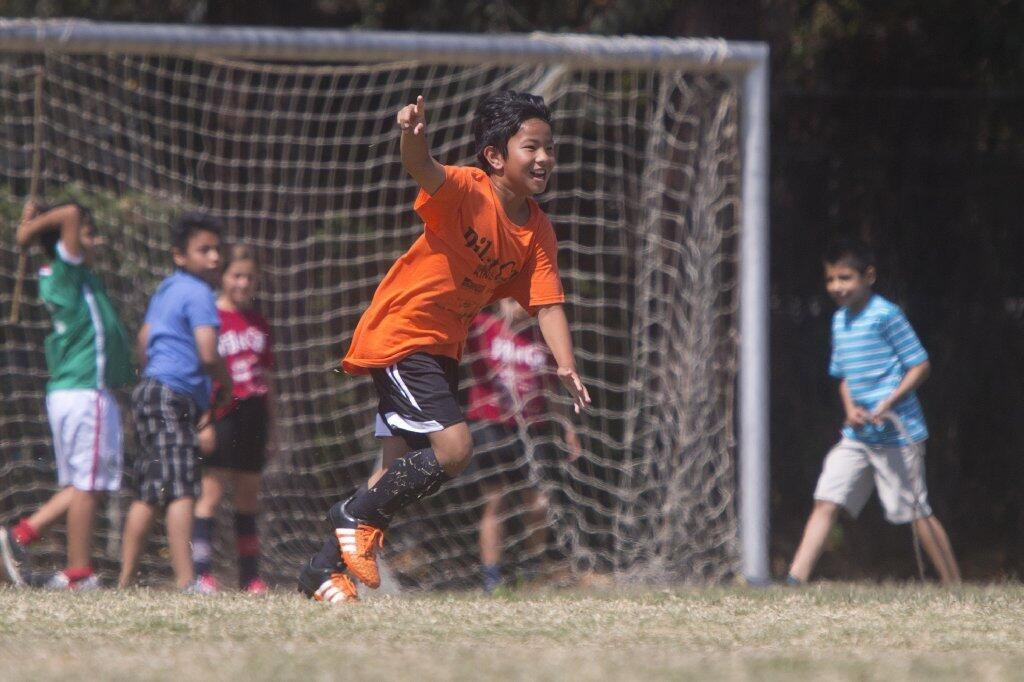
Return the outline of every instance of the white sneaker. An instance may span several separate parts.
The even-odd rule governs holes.
[[[91,591],[99,589],[101,585],[96,575],[94,574],[72,583],[63,570],[52,575],[43,585],[44,589],[59,591]]]
[[[0,562],[3,566],[4,573],[13,585],[23,588],[26,584],[28,557],[27,552],[14,538],[10,530],[6,527],[0,526]]]
[[[199,595],[208,596],[217,594],[220,592],[218,583],[213,576],[204,574],[195,579],[189,585],[182,589],[182,593],[192,595]]]

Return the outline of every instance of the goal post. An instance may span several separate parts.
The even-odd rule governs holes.
[[[284,454],[266,473],[267,559],[283,575],[315,542],[328,501],[366,475],[374,460],[369,386],[364,381],[325,379],[380,277],[421,228],[410,211],[415,189],[397,166],[397,142],[391,124],[397,105],[425,88],[432,94],[432,150],[445,164],[473,161],[468,125],[475,104],[495,88],[533,89],[546,97],[554,112],[559,167],[542,202],[556,226],[580,361],[596,392],[595,410],[581,422],[585,453],[581,463],[559,470],[549,454],[566,451],[557,429],[523,428],[524,454],[551,504],[546,551],[564,558],[575,574],[598,571],[646,579],[716,580],[739,574],[761,584],[768,575],[768,48],[763,42],[545,34],[479,35],[95,23],[77,20],[0,20],[0,204],[25,199],[35,132],[43,125],[41,191],[89,201],[119,249],[98,265],[129,328],[134,330],[153,285],[168,269],[166,223],[175,211],[200,206],[226,219],[230,238],[253,241],[266,264],[263,300],[279,346]],[[47,441],[42,399],[44,311],[33,301],[22,303],[26,322],[0,336],[7,382],[0,425],[0,521],[7,522],[41,499],[48,483],[39,454]],[[474,523],[481,504],[473,475],[417,508],[417,521],[397,525],[388,558],[401,581],[424,586],[463,584],[472,575]],[[0,303],[7,312],[15,259],[9,226],[0,233]],[[510,543],[526,543],[531,525],[507,510]],[[38,72],[46,78],[42,112],[33,108],[31,87]]]

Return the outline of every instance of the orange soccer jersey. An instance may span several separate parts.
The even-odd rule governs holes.
[[[386,367],[417,351],[460,359],[471,321],[486,304],[511,296],[532,314],[542,305],[562,303],[564,296],[557,268],[557,242],[552,225],[536,203],[529,198],[530,218],[524,226],[515,225],[506,215],[485,172],[477,168],[445,166],[445,181],[432,197],[422,189],[413,207],[425,223],[425,230],[408,251],[396,261],[378,287],[370,305],[361,318],[341,367],[350,374],[365,374],[371,368]]]

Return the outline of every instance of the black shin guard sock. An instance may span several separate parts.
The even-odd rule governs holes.
[[[337,541],[333,536],[327,540],[311,561],[312,567],[320,569],[330,569],[336,567],[340,561],[339,546]]]
[[[394,514],[412,502],[435,493],[450,478],[438,461],[432,449],[426,448],[409,454],[396,460],[376,484],[371,488],[360,488],[347,505],[345,511],[353,517],[382,529],[386,528]]]

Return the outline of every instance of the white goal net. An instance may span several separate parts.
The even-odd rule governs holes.
[[[578,360],[594,401],[593,410],[575,420],[584,454],[570,463],[560,429],[534,424],[519,433],[531,479],[514,484],[504,510],[506,566],[539,560],[552,580],[574,581],[594,574],[649,580],[715,581],[738,573],[735,418],[740,192],[740,87],[728,74],[664,67],[491,63],[484,53],[470,63],[335,60],[279,61],[127,53],[75,54],[53,51],[0,55],[0,302],[5,321],[0,339],[0,523],[31,513],[56,487],[43,392],[46,375],[42,341],[50,326],[35,285],[40,254],[31,259],[20,324],[7,324],[17,260],[12,234],[36,164],[42,201],[75,198],[90,208],[109,243],[96,267],[131,335],[137,330],[153,287],[169,270],[168,224],[177,211],[199,207],[225,219],[229,240],[254,244],[264,265],[258,305],[274,329],[282,450],[265,471],[260,528],[266,575],[288,581],[326,535],[325,510],[370,474],[378,455],[372,427],[376,402],[370,381],[333,372],[380,278],[423,229],[411,207],[417,189],[401,168],[394,115],[421,93],[429,103],[430,141],[434,156],[448,165],[474,162],[470,120],[479,101],[500,88],[542,93],[553,112],[558,168],[540,203],[557,229],[560,265]],[[482,504],[479,467],[398,516],[382,554],[398,584],[412,589],[474,586],[479,565],[477,526]],[[535,528],[513,494],[535,484],[549,500],[543,548],[524,541]],[[100,522],[100,568],[114,569],[124,492]],[[226,517],[218,529],[218,571],[231,572],[235,541]],[[168,574],[158,534],[144,564],[151,581]],[[36,560],[58,565],[62,549],[60,530]],[[133,426],[126,422],[127,458],[134,456]],[[567,405],[564,393],[549,398]]]

